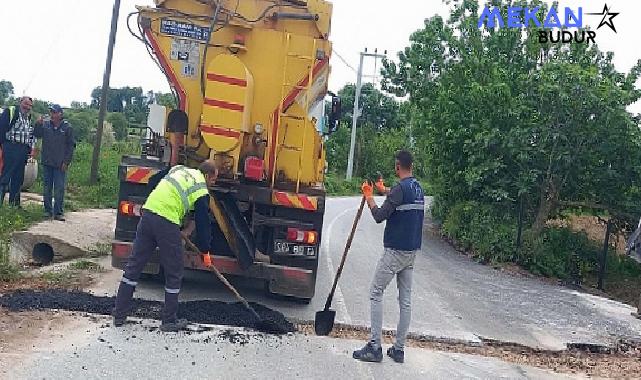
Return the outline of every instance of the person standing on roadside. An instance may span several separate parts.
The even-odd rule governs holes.
[[[383,358],[381,343],[383,311],[383,293],[392,279],[396,276],[399,298],[400,316],[396,333],[396,342],[386,352],[397,363],[404,363],[404,346],[411,319],[411,292],[413,268],[416,252],[421,248],[424,213],[424,193],[419,183],[413,176],[413,159],[410,152],[402,150],[395,155],[395,171],[400,180],[399,184],[390,189],[386,188],[380,177],[375,186],[379,192],[388,196],[382,206],[378,207],[373,197],[373,185],[366,181],[362,185],[362,191],[374,219],[378,223],[387,221],[384,233],[384,254],[379,260],[370,289],[371,313],[371,339],[363,348],[353,352],[353,359],[370,362],[381,362]]]
[[[9,205],[20,208],[20,193],[24,180],[25,167],[29,158],[33,156],[35,143],[31,121],[31,112],[33,101],[31,97],[25,96],[20,98],[19,107],[11,106],[4,110],[0,117],[0,143],[2,144],[3,162],[2,172],[0,175],[0,205],[2,205],[7,192],[9,193]]]
[[[43,192],[45,217],[54,219],[60,221],[64,221],[64,197],[66,181],[66,174],[73,157],[75,146],[75,141],[72,128],[63,116],[63,110],[60,105],[54,104],[49,108],[50,112],[50,120],[46,121],[38,120],[37,124],[34,129],[34,136],[42,139],[42,156],[41,156],[43,172],[44,191]]]

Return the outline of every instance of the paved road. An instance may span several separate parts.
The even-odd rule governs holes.
[[[422,334],[459,339],[474,340],[483,337],[560,350],[569,342],[592,343],[611,343],[619,337],[641,338],[641,321],[630,316],[633,308],[619,303],[546,284],[534,279],[516,277],[476,263],[459,254],[439,238],[425,234],[422,251],[417,256],[414,277],[412,331]],[[359,203],[358,197],[330,198],[327,203],[316,296],[308,306],[265,297],[260,283],[244,280],[234,281],[244,295],[253,300],[277,309],[291,317],[304,320],[313,320],[315,312],[322,309]],[[367,326],[369,322],[368,288],[378,259],[382,252],[382,237],[384,225],[377,225],[366,211],[357,231],[334,301],[338,322]],[[209,273],[189,273],[180,296],[184,300],[208,298],[233,301],[232,297]],[[385,327],[394,329],[398,316],[396,287],[393,281],[385,295]],[[138,288],[137,295],[145,298],[163,299],[163,287],[153,283],[144,283]],[[113,294],[120,275],[117,270],[110,274],[94,289],[96,293]]]
[[[405,362],[402,366],[386,359],[383,363],[364,363],[353,360],[350,356],[351,349],[360,342],[328,338],[312,337],[296,334],[283,337],[267,336],[238,329],[219,329],[193,334],[163,334],[149,329],[153,322],[146,321],[140,325],[129,325],[121,329],[105,326],[109,319],[99,318],[98,324],[80,316],[57,326],[55,333],[43,334],[39,342],[35,342],[33,353],[27,356],[12,357],[12,367],[4,372],[0,370],[0,378],[17,379],[236,379],[244,378],[259,379],[430,379],[456,378],[479,379],[498,378],[521,379],[552,379],[568,377],[530,367],[507,363],[491,358],[461,354],[451,354],[427,350],[408,348]]]

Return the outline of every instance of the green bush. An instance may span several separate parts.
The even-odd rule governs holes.
[[[469,201],[456,204],[447,211],[443,225],[443,231],[462,245],[464,249],[472,251],[484,263],[497,263],[510,262],[515,263],[535,274],[567,280],[583,281],[587,278],[596,275],[602,253],[602,245],[589,239],[585,233],[572,231],[568,228],[546,228],[536,240],[528,239],[525,230],[521,250],[516,249],[517,220],[508,212],[502,210],[500,206]],[[606,262],[607,277],[612,279],[635,278],[641,275],[641,266],[626,256],[617,255],[612,248]]]
[[[590,241],[585,233],[573,231],[567,228],[547,228],[536,240],[526,240],[518,260],[520,265],[536,274],[564,279],[581,279],[596,270],[600,250],[598,245],[594,242]]]
[[[461,202],[451,208],[446,217],[442,228],[446,234],[454,238],[467,249],[471,249],[483,262],[497,263],[513,260],[516,252],[515,245],[517,222],[512,216],[502,213],[492,206],[475,202]]]
[[[639,278],[641,275],[641,265],[637,262],[627,256],[620,255],[611,250],[608,254],[606,266],[608,277],[613,276],[621,278]]]
[[[361,179],[352,178],[352,180],[348,181],[343,177],[339,177],[333,174],[330,174],[325,177],[325,186],[327,194],[333,196],[338,196],[359,195],[361,192],[360,188],[362,183]]]

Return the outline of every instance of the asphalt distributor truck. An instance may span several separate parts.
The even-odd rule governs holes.
[[[124,156],[119,166],[120,187],[115,239],[112,245],[112,266],[123,269],[131,252],[141,208],[151,190],[149,180],[153,175],[174,164],[196,167],[205,159],[215,159],[220,169],[217,185],[210,190],[210,207],[213,230],[212,260],[222,273],[264,280],[267,292],[308,301],[314,296],[319,258],[325,201],[324,174],[326,170],[324,136],[334,129],[341,104],[336,97],[325,107],[332,48],[329,38],[332,4],[321,0],[155,0],[155,7],[140,7],[128,17],[129,31],[141,41],[166,77],[176,98],[178,114],[185,116],[186,128],[172,128],[172,113],[151,107],[149,126],[155,119],[156,127],[149,130],[142,142],[142,155]],[[185,253],[185,269],[206,270],[197,254]],[[157,254],[143,272],[154,276],[163,272]]]

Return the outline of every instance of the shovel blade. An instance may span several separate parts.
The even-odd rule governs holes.
[[[336,312],[333,310],[324,310],[316,313],[315,318],[315,322],[314,326],[316,334],[320,336],[327,336],[332,331],[334,324]]]

